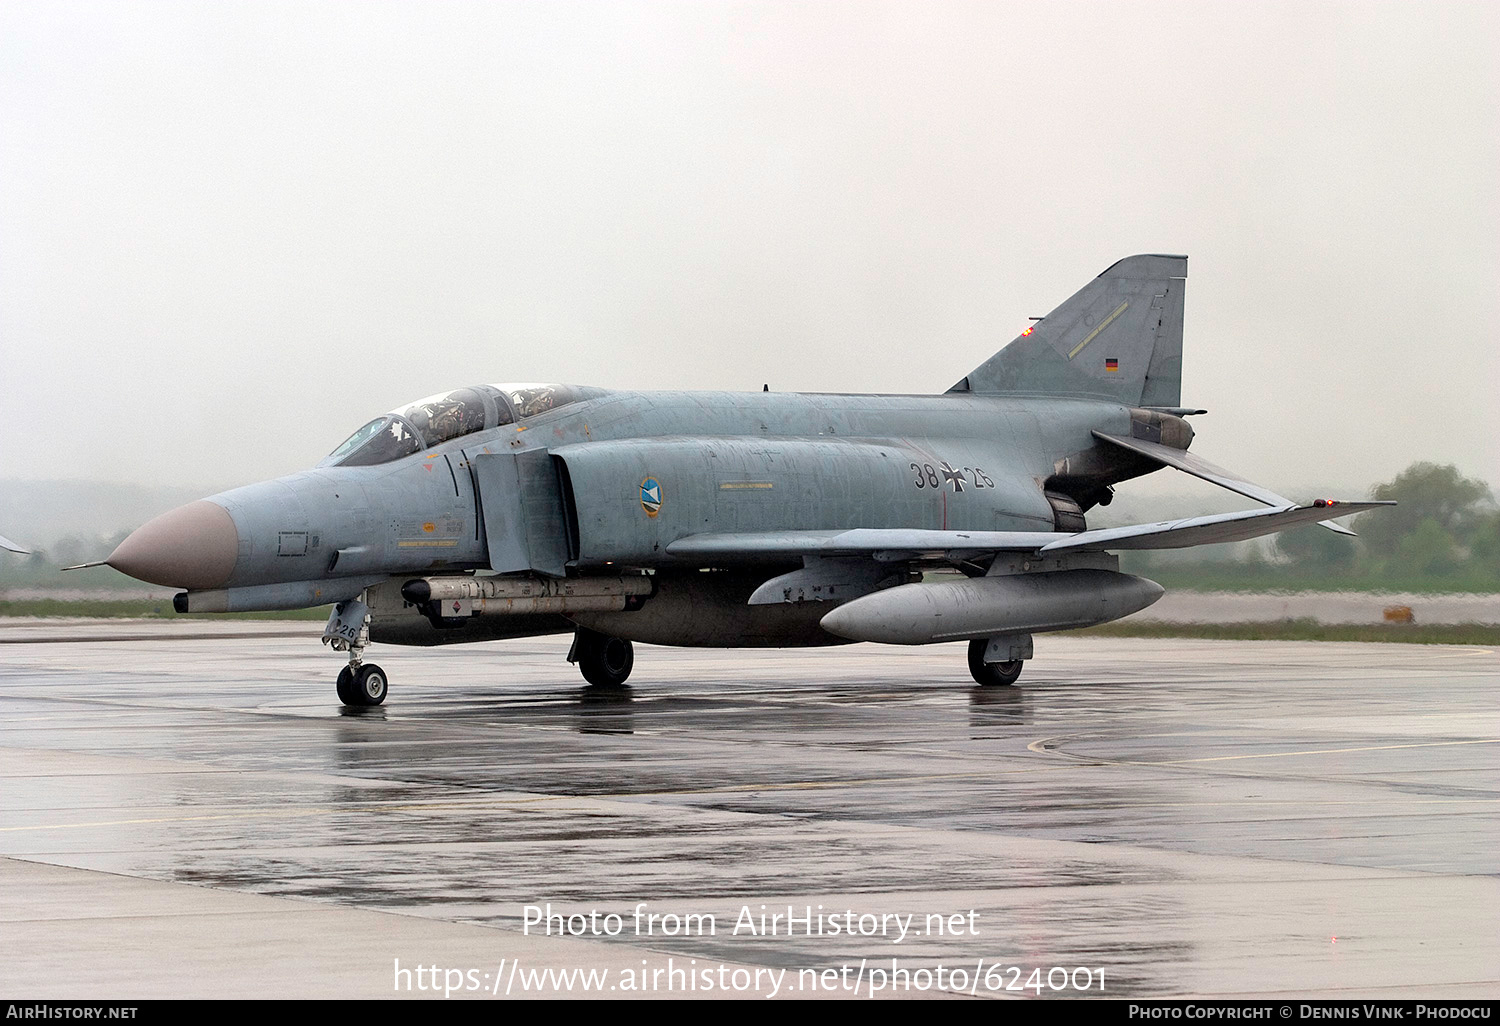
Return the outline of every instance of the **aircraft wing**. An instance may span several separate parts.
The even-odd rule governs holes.
[[[1286,507],[1297,505],[1292,500],[1247,480],[1234,473],[1190,452],[1147,440],[1106,434],[1096,430],[1091,433],[1098,439],[1227,489],[1257,500],[1269,506]],[[1354,537],[1355,532],[1328,520],[1321,520],[1319,525],[1338,533]]]
[[[891,562],[918,559],[965,558],[1002,551],[1050,553],[1123,549],[1162,549],[1240,541],[1327,519],[1331,512],[1341,517],[1392,504],[1388,502],[1319,500],[1307,507],[1289,503],[1269,508],[1075,533],[956,531],[904,529],[856,529],[845,531],[796,531],[692,535],[667,545],[669,555],[689,560],[763,561],[771,558],[863,556]]]
[[[0,549],[5,549],[12,552],[24,555],[30,554],[30,551],[3,536],[0,536]]]
[[[692,535],[669,544],[666,550],[670,555],[686,559],[713,558],[760,560],[777,557],[823,557],[861,555],[900,561],[916,558],[942,558],[949,553],[993,552],[1002,550],[1035,551],[1052,542],[1074,537],[1063,532],[1001,532],[904,529],[853,529],[845,531],[788,531],[778,532]]]

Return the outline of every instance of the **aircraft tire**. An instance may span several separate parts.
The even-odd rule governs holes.
[[[354,705],[358,703],[354,693],[354,678],[353,671],[346,665],[338,675],[336,685],[337,696],[343,705]]]
[[[982,686],[1011,686],[1019,678],[1024,664],[1023,660],[985,664],[984,657],[989,639],[975,639],[970,641],[968,652],[968,661],[971,674],[976,682]]]
[[[351,692],[355,705],[376,706],[384,702],[388,692],[388,679],[382,669],[374,664],[363,664],[355,677]]]
[[[580,631],[577,638],[577,661],[581,672],[590,685],[605,687],[615,687],[623,684],[628,678],[633,667],[633,644],[629,641],[590,631]]]

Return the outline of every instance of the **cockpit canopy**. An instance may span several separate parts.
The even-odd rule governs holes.
[[[508,425],[568,404],[602,396],[607,392],[596,387],[549,384],[497,384],[472,386],[425,398],[367,423],[351,435],[319,465],[324,466],[363,466],[385,463],[479,431]]]

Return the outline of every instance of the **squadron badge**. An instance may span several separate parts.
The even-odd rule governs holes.
[[[662,493],[660,483],[655,478],[646,478],[640,484],[640,502],[648,517],[655,518],[658,514],[662,505]]]

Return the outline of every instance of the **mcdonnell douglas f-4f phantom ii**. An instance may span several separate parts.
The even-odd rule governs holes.
[[[178,612],[290,609],[335,604],[323,640],[349,656],[336,690],[346,705],[376,705],[387,697],[387,675],[363,657],[369,643],[433,645],[573,632],[570,657],[593,685],[620,685],[633,669],[633,641],[675,646],[794,647],[865,641],[911,645],[967,640],[969,669],[980,684],[1011,684],[1033,653],[1033,634],[1113,621],[1152,604],[1164,591],[1157,583],[1119,572],[1116,550],[1173,548],[1242,540],[1313,522],[1350,534],[1328,520],[1382,504],[1320,500],[1302,506],[1187,452],[1194,435],[1179,399],[1186,257],[1140,254],[1118,261],[941,396],[619,391],[570,385],[474,385],[423,400],[369,421],[312,470],[225,492],[170,511],[134,531],[104,562],[142,581],[179,588]],[[1111,501],[1114,484],[1169,466],[1252,498],[1265,508],[1120,528],[1088,529],[1087,511]]]

